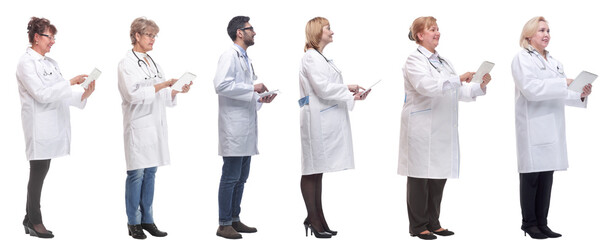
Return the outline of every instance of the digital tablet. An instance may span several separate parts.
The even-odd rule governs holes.
[[[483,81],[482,79],[484,75],[488,74],[491,71],[495,64],[491,62],[487,61],[484,61],[476,72],[473,76],[471,82],[482,83]]]
[[[584,86],[585,86],[594,82],[598,76],[598,75],[586,71],[582,71],[573,81],[568,87],[568,89],[574,91],[582,93],[583,91]]]
[[[177,91],[182,91],[183,86],[190,83],[191,82],[196,78],[196,75],[189,72],[186,72],[179,78],[177,82],[170,88]]]
[[[81,85],[83,88],[88,89],[89,84],[93,81],[98,79],[101,74],[101,72],[99,69],[95,68],[91,72],[86,79]]]

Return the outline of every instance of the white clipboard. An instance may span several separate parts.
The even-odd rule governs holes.
[[[568,87],[568,89],[577,92],[582,93],[583,91],[584,86],[585,86],[594,82],[598,76],[598,75],[586,71],[582,71],[573,81]]]
[[[183,86],[190,83],[192,81],[196,78],[196,75],[189,72],[185,72],[171,88],[172,89],[178,91],[182,91]]]
[[[361,96],[368,91],[372,89],[375,85],[379,83],[382,79],[379,79],[378,81],[373,84],[367,89],[361,93]]]
[[[81,85],[83,88],[88,89],[89,84],[93,81],[98,79],[101,74],[101,72],[99,69],[95,68],[91,72],[86,79]]]
[[[483,81],[482,79],[484,75],[488,74],[491,71],[495,64],[491,62],[487,61],[484,61],[480,66],[479,68],[473,76],[471,82],[482,83]]]

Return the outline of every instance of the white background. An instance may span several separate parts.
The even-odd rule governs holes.
[[[440,53],[451,60],[458,72],[475,71],[484,59],[496,63],[487,95],[472,103],[462,103],[459,120],[462,155],[461,179],[449,180],[445,190],[441,216],[442,225],[456,232],[450,239],[522,239],[514,124],[514,87],[510,69],[511,60],[520,49],[518,39],[523,25],[532,17],[542,15],[550,22],[552,40],[548,50],[565,65],[566,74],[573,79],[582,69],[599,74],[587,109],[567,108],[567,135],[570,170],[555,173],[549,226],[564,235],[562,239],[606,239],[612,223],[612,179],[608,176],[613,166],[611,153],[613,128],[612,97],[606,90],[612,89],[612,31],[609,27],[614,20],[604,1],[301,1],[219,1],[213,3],[194,1],[56,1],[4,1],[0,14],[2,26],[0,76],[3,82],[0,97],[4,109],[0,127],[2,152],[0,172],[0,234],[2,239],[30,239],[22,230],[29,166],[26,160],[15,71],[17,62],[28,46],[26,26],[31,16],[46,17],[58,28],[57,41],[48,55],[56,60],[67,79],[79,74],[88,74],[95,66],[103,72],[85,110],[73,109],[71,119],[73,135],[71,156],[53,159],[43,190],[42,209],[45,225],[54,231],[57,239],[128,239],[124,202],[125,163],[123,150],[121,100],[117,87],[117,64],[130,48],[129,27],[133,19],[143,15],[155,21],[161,29],[151,55],[164,68],[167,77],[180,77],[186,70],[198,75],[190,92],[179,96],[179,106],[167,110],[168,116],[172,165],[159,168],[154,205],[156,224],[170,235],[164,239],[214,239],[218,222],[217,193],[222,162],[217,153],[217,99],[212,82],[219,55],[231,45],[226,29],[228,21],[236,15],[249,15],[256,32],[255,45],[247,49],[261,82],[282,92],[272,104],[264,105],[259,114],[259,155],[253,157],[251,172],[244,194],[242,221],[259,229],[258,233],[243,235],[245,239],[304,239],[302,223],[306,213],[300,190],[300,158],[298,70],[304,44],[304,28],[307,21],[316,16],[327,16],[335,33],[333,42],[323,52],[343,71],[345,82],[369,86],[379,78],[383,79],[364,102],[359,102],[351,114],[356,170],[325,174],[323,201],[329,225],[340,233],[335,239],[409,239],[405,196],[406,178],[396,174],[400,116],[404,95],[401,68],[408,54],[417,47],[407,39],[408,27],[417,16],[436,16],[441,32]]]

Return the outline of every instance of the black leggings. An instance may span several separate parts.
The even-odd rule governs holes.
[[[40,209],[40,202],[42,189],[44,181],[50,166],[51,159],[46,160],[33,160],[29,161],[30,165],[30,173],[29,180],[27,188],[27,194],[26,215],[24,220],[24,224],[30,223],[34,225],[35,224],[42,224],[42,217]]]

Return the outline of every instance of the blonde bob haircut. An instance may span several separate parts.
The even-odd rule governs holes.
[[[539,26],[539,22],[544,21],[547,25],[548,23],[546,20],[543,16],[539,16],[531,19],[525,24],[521,34],[519,43],[522,48],[528,48],[530,44],[529,42],[529,38],[531,38],[538,30]]]
[[[143,34],[147,31],[151,31],[155,36],[159,32],[159,28],[155,22],[144,17],[139,17],[134,20],[131,25],[130,30],[130,36],[132,44],[133,45],[135,45],[137,41],[136,37],[136,33]]]
[[[310,48],[318,49],[319,48],[319,44],[323,33],[323,30],[324,26],[329,25],[329,21],[325,18],[321,17],[316,17],[308,21],[305,30],[306,36],[306,40],[304,50],[305,51]]]
[[[436,24],[437,19],[431,16],[423,16],[425,17],[420,17],[415,19],[412,24],[408,36],[411,41],[414,41],[420,45],[421,41],[418,37],[418,33],[420,33],[427,29]]]

